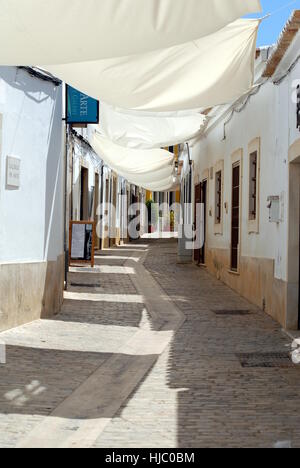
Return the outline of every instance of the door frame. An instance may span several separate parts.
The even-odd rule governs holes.
[[[96,224],[97,228],[100,220],[99,212],[100,198],[100,176],[98,172],[96,172],[95,175],[95,182],[94,203],[93,211],[94,217],[94,221]],[[96,228],[95,244],[96,242],[96,249],[100,249],[100,239],[98,236],[97,232],[98,230]]]
[[[208,199],[208,177],[204,177],[202,181],[196,184],[195,185],[194,197],[195,201],[195,226],[197,226],[196,209],[197,200],[196,197],[197,193],[197,189],[200,188],[199,202],[203,204],[203,187],[205,183],[206,190],[205,194],[206,194],[205,198],[204,207],[204,244],[202,248],[194,250],[194,261],[199,265],[206,266],[206,250],[207,228],[207,217],[208,211],[207,213],[208,205],[207,201]],[[197,258],[195,254],[197,250]]]
[[[206,248],[207,242],[206,243],[207,237],[207,219],[208,211],[207,213],[208,205],[207,201],[208,199],[208,178],[206,178],[202,180],[201,185],[201,201],[204,205],[204,242],[203,246],[200,250],[200,264],[202,265],[206,265],[206,256],[207,252]],[[203,190],[205,184],[205,199],[203,202]]]
[[[196,233],[197,227],[197,204],[202,202],[201,201],[201,197],[202,183],[200,182],[195,185],[194,192],[194,201],[195,199],[194,208],[194,227]],[[194,249],[194,261],[198,266],[201,262],[201,250],[199,249]]]
[[[80,221],[88,221],[89,219],[89,169],[81,164],[80,173]]]
[[[243,150],[244,149],[240,148],[233,153],[231,157],[231,225],[230,223],[231,228],[230,251],[230,257],[229,261],[230,263],[229,267],[229,271],[236,274],[240,274],[241,247],[242,235],[242,222],[243,200],[242,194],[243,182]],[[240,174],[239,197],[239,240],[238,249],[237,268],[236,270],[232,268],[232,225],[233,215],[232,211],[233,201],[233,170],[235,166],[239,166],[240,170]]]

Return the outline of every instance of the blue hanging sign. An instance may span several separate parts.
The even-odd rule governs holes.
[[[80,124],[78,125],[87,124],[99,124],[99,101],[93,99],[68,85],[66,87],[66,120],[68,124]]]

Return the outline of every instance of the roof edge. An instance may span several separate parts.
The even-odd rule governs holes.
[[[270,78],[274,75],[292,43],[300,29],[300,10],[294,10],[291,16],[287,22],[281,34],[272,54],[267,63],[266,68],[262,76],[265,78]]]

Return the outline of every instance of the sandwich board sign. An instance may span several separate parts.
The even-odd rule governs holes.
[[[69,250],[69,265],[88,264],[93,268],[95,264],[95,241],[96,223],[92,221],[70,221]]]

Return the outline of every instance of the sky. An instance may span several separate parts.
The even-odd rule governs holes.
[[[270,45],[276,43],[278,39],[279,35],[282,30],[292,11],[296,9],[300,9],[300,0],[297,0],[293,2],[290,0],[261,0],[263,11],[262,17],[269,13],[277,12],[269,18],[264,20],[261,25],[259,34],[258,39],[258,46]]]

